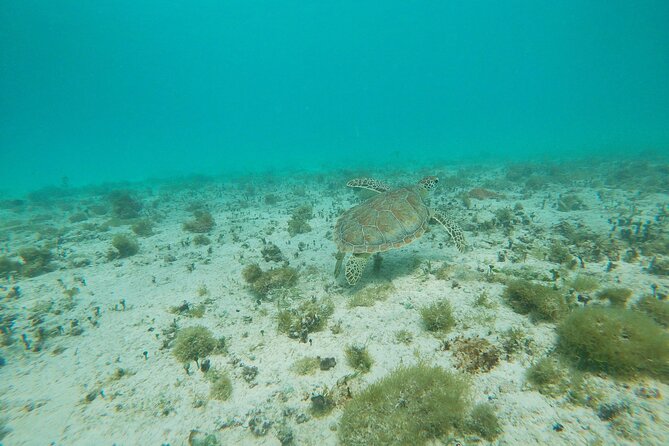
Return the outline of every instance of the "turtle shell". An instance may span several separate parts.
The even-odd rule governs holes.
[[[416,187],[408,187],[382,193],[373,197],[343,213],[336,223],[334,239],[341,252],[364,253],[370,253],[381,252],[401,247],[413,241],[424,234],[427,229],[430,218],[430,210]]]

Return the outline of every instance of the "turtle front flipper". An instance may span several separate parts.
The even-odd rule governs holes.
[[[445,216],[439,211],[433,211],[432,215],[431,217],[443,226],[454,242],[456,246],[459,251],[464,252],[467,246],[463,232],[459,225],[458,225],[450,219]]]
[[[348,187],[365,189],[380,193],[390,190],[390,186],[389,186],[384,183],[374,179],[368,178],[357,178],[351,180],[346,183]]]
[[[334,274],[335,278],[337,278],[340,274],[343,261],[345,254],[344,252],[337,252],[336,257],[337,262],[336,263]]]
[[[360,254],[355,254],[351,255],[346,264],[345,273],[346,279],[349,285],[354,285],[359,280],[366,265],[370,256],[371,255],[362,253]]]

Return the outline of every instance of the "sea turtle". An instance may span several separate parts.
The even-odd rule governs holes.
[[[335,226],[334,239],[338,249],[335,277],[340,274],[343,261],[346,253],[351,253],[345,268],[345,278],[351,286],[358,281],[371,254],[382,252],[407,245],[424,234],[428,229],[429,222],[434,219],[444,227],[460,251],[464,251],[466,245],[463,233],[460,227],[441,213],[429,207],[426,201],[428,194],[437,186],[438,178],[434,176],[427,176],[415,185],[392,190],[388,185],[370,178],[360,178],[349,181],[346,186],[371,190],[378,194],[342,213]]]

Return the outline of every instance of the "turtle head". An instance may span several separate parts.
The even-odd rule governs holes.
[[[427,176],[420,180],[418,184],[419,188],[425,192],[426,193],[430,192],[435,189],[436,186],[439,180],[436,176]]]

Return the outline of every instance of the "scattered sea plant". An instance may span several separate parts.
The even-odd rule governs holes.
[[[522,351],[531,352],[532,341],[524,330],[516,327],[512,327],[501,333],[501,346],[508,357]]]
[[[308,205],[302,205],[294,210],[292,214],[291,218],[288,222],[288,231],[291,237],[296,235],[305,233],[310,232],[312,228],[309,224],[309,220],[313,219],[313,210],[312,206]]]
[[[350,345],[345,348],[345,355],[348,365],[359,372],[363,373],[367,373],[371,368],[373,364],[373,360],[367,350],[366,346]]]
[[[395,289],[394,285],[391,282],[378,285],[368,285],[353,294],[349,300],[348,303],[349,308],[358,307],[369,307],[374,305],[378,301],[385,301]]]
[[[316,417],[321,417],[328,414],[333,410],[336,404],[333,397],[334,396],[332,390],[326,387],[314,393],[311,396],[311,402],[310,413]]]
[[[395,333],[395,339],[397,343],[408,345],[413,341],[413,334],[407,330],[402,329],[404,330],[400,330]]]
[[[615,307],[587,307],[573,311],[558,327],[558,349],[577,366],[582,369],[603,372],[616,377],[629,378],[640,375],[646,375],[656,377],[666,382],[669,378],[669,334],[651,318],[639,312]]]
[[[108,196],[112,206],[112,213],[114,217],[122,220],[133,219],[138,217],[142,208],[142,204],[137,200],[127,191],[114,191]]]
[[[263,298],[267,298],[270,293],[276,290],[290,288],[296,285],[298,278],[298,271],[294,268],[287,266],[274,268],[264,271],[256,264],[252,264],[246,266],[242,271],[242,275],[244,279],[250,286],[252,291],[257,295]]]
[[[72,223],[77,223],[88,220],[88,215],[84,212],[77,212],[73,214],[72,214],[68,217],[68,221]]]
[[[194,236],[192,241],[195,246],[206,246],[211,244],[211,239],[205,235],[203,234],[199,234],[195,236]]]
[[[200,366],[199,360],[203,359],[214,351],[218,344],[210,330],[202,326],[195,326],[182,329],[177,332],[173,352],[178,361],[185,363],[195,361],[198,367]]]
[[[601,300],[608,300],[612,306],[625,307],[628,300],[633,294],[632,290],[627,288],[614,287],[610,287],[602,290],[597,294],[597,298]]]
[[[635,308],[643,312],[654,320],[659,324],[665,327],[669,327],[669,302],[665,300],[661,300],[652,295],[648,295],[641,298],[636,304]]]
[[[204,303],[201,303],[197,305],[194,305],[187,301],[183,301],[180,305],[170,307],[170,313],[191,317],[199,318],[203,317],[206,310],[206,307]]]
[[[494,438],[499,432],[487,409],[478,409],[479,413],[471,415],[478,421],[466,422],[470,411],[470,393],[469,382],[461,376],[452,374],[439,367],[430,367],[423,364],[410,367],[400,367],[372,385],[356,396],[346,405],[337,430],[340,443],[344,446],[360,445],[381,446],[410,444],[417,446],[425,445],[434,440],[444,439],[450,434],[462,434],[468,431],[478,431],[479,435]]]
[[[112,242],[112,248],[108,254],[108,258],[110,259],[124,258],[132,256],[138,253],[139,249],[139,245],[136,239],[129,235],[125,234],[118,234],[113,237]]]
[[[215,225],[215,221],[213,217],[210,212],[203,210],[195,210],[193,213],[194,218],[188,221],[183,224],[183,230],[188,232],[197,233],[207,233],[211,231]]]
[[[526,372],[525,376],[528,383],[534,388],[544,395],[555,397],[562,395],[568,391],[569,385],[569,371],[565,366],[560,363],[558,359],[550,357],[543,357],[533,364]]]
[[[299,375],[308,375],[312,374],[319,369],[320,365],[320,359],[317,357],[305,357],[295,361],[291,367],[291,370],[295,373]]]
[[[560,319],[568,313],[568,307],[561,293],[550,288],[524,280],[515,280],[508,284],[504,293],[504,297],[507,303],[511,306],[513,310],[520,314],[529,314],[533,319],[547,321],[555,321]]]
[[[577,261],[566,246],[561,242],[553,241],[550,247],[548,254],[548,261],[564,265],[572,270],[577,265]]]
[[[225,401],[229,399],[232,393],[232,382],[228,374],[224,371],[209,369],[206,373],[206,377],[211,383],[210,394],[211,398],[222,401]]]
[[[458,337],[450,343],[450,347],[453,352],[457,368],[468,373],[488,372],[499,363],[500,355],[500,350],[486,339],[477,337],[469,338]]]
[[[669,257],[656,256],[652,259],[651,263],[648,268],[648,272],[655,275],[662,276],[669,276]]]
[[[10,258],[6,256],[0,256],[0,277],[8,278],[13,273],[19,273],[21,269],[21,263]]]
[[[599,280],[592,276],[582,274],[578,274],[573,280],[570,285],[573,289],[579,292],[590,292],[596,290],[599,286]]]
[[[557,202],[557,207],[558,211],[565,212],[581,210],[587,209],[581,198],[576,195],[570,194],[566,195],[560,195]]]
[[[334,311],[334,306],[329,299],[320,299],[313,298],[304,301],[295,308],[281,308],[278,313],[277,318],[278,330],[292,338],[300,339],[303,342],[307,342],[309,333],[320,331],[327,325],[327,321]]]
[[[441,300],[420,309],[420,313],[424,326],[427,331],[444,333],[450,330],[455,324],[455,320],[453,316],[451,304],[446,300]]]
[[[498,418],[491,404],[483,403],[479,404],[475,405],[465,421],[465,430],[479,436],[488,441],[492,441],[502,433],[502,428]]]
[[[30,277],[35,277],[53,270],[54,268],[51,262],[53,259],[53,254],[47,247],[38,247],[30,246],[19,249],[18,253],[23,261],[20,270],[21,274]]]
[[[154,226],[152,221],[148,219],[143,219],[134,223],[131,228],[134,233],[139,236],[144,237],[148,237],[153,235],[153,226]]]
[[[263,258],[266,262],[284,262],[285,258],[280,249],[277,245],[271,242],[266,242],[261,249],[261,254]]]

